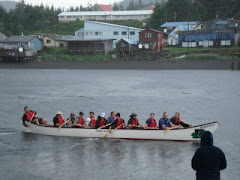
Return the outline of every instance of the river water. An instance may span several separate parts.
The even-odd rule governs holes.
[[[239,117],[240,103],[240,72],[234,71],[180,70],[48,70],[1,69],[0,76],[0,179],[32,179],[36,180],[59,179],[129,179],[133,180],[146,179],[160,179],[164,180],[181,179],[195,179],[195,173],[191,167],[191,159],[199,144],[194,143],[143,141],[99,139],[83,138],[55,137],[29,134],[23,132],[23,127],[19,122],[25,106],[37,111],[39,116],[46,118],[51,123],[56,110],[62,110],[64,119],[68,117],[70,112],[78,113],[82,111],[87,115],[89,111],[95,111],[96,116],[102,112],[109,114],[112,110],[120,112],[123,118],[127,121],[131,112],[136,112],[141,123],[145,121],[151,112],[155,112],[157,120],[165,110],[172,116],[176,110],[181,113],[182,119],[196,125],[213,121],[218,121],[221,126],[214,134],[214,144],[219,147],[225,152],[228,164],[227,169],[221,172],[222,179],[236,180],[240,178],[240,156],[239,152],[240,146],[240,121]]]

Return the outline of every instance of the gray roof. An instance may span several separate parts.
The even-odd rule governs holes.
[[[7,37],[7,36],[0,32],[0,42],[5,40]]]
[[[7,11],[9,11],[15,9],[17,4],[19,3],[15,1],[0,1],[0,6],[1,6]]]
[[[27,35],[29,36],[11,36],[4,40],[4,42],[29,42],[33,39],[37,37],[38,38],[37,36]]]
[[[52,39],[58,41],[64,41],[72,39],[76,38],[74,37],[76,36],[68,35],[56,35],[53,34],[49,35],[44,35],[47,36]]]
[[[188,22],[166,22],[162,25],[159,27],[176,27],[178,26],[189,25],[187,24],[192,25],[196,25],[200,23],[197,21],[190,21]]]
[[[116,42],[116,44],[122,40],[128,43],[129,44],[133,45],[137,45],[137,42],[134,41],[130,39],[124,38],[120,39],[120,40]]]

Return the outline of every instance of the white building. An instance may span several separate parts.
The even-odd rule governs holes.
[[[176,46],[178,43],[178,32],[181,31],[189,31],[187,30],[191,31],[193,30],[192,26],[189,26],[189,29],[188,26],[189,25],[184,25],[180,26],[177,26],[168,36],[168,45],[171,46]]]
[[[125,26],[113,24],[106,23],[93,21],[85,21],[84,23],[84,27],[76,31],[75,32],[75,38],[78,39],[114,39],[113,44],[113,48],[117,47],[116,46],[115,43],[119,40],[123,38],[130,39],[135,42],[139,41],[139,32],[143,30],[143,29]]]
[[[140,20],[138,21],[144,20],[150,18],[150,15],[154,12],[151,10],[139,10],[137,11],[91,11],[73,12],[63,12],[59,14],[58,15],[58,20],[64,22],[75,21],[80,20],[78,21],[91,20]]]

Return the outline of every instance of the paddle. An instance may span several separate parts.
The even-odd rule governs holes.
[[[165,130],[164,134],[168,132],[170,130],[174,129],[178,129],[179,127],[180,126],[176,126],[174,127],[173,127],[165,129]]]
[[[96,129],[101,129],[108,126],[112,124],[113,123],[110,123],[106,125],[98,128]]]
[[[105,138],[111,133],[120,128],[124,123],[123,123],[120,125],[112,131],[110,130],[112,129],[110,129],[108,134],[104,135],[103,138]]]
[[[70,121],[70,119],[68,120],[58,127],[58,133],[62,127]]]

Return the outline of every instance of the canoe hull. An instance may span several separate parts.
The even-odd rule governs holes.
[[[61,136],[77,137],[88,138],[106,138],[121,139],[144,140],[168,141],[192,141],[192,142],[200,140],[201,133],[205,131],[209,131],[213,133],[216,129],[220,126],[218,122],[213,122],[204,124],[190,128],[186,128],[173,130],[170,130],[166,132],[163,130],[138,130],[122,129],[112,130],[110,134],[108,129],[95,129],[73,128],[62,128],[59,130],[55,127],[50,127],[38,126],[34,124],[29,124],[29,127],[24,131],[31,133],[44,135]]]

